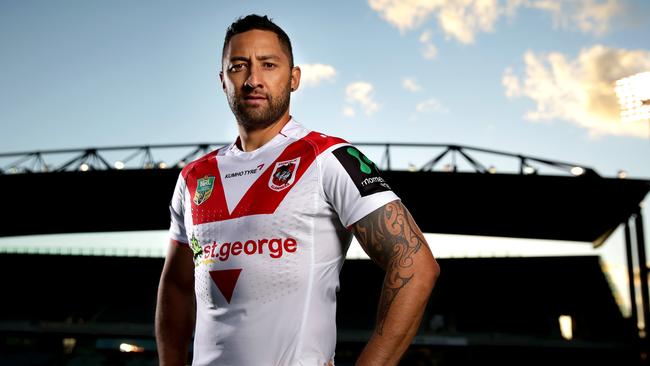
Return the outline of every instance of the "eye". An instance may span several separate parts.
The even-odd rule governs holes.
[[[243,70],[245,68],[245,64],[244,63],[240,63],[238,64],[234,64],[230,66],[229,71],[231,72],[235,72]]]
[[[272,63],[267,62],[263,64],[264,68],[268,69],[272,69],[276,67],[276,65]]]

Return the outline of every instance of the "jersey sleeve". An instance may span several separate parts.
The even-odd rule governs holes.
[[[185,206],[184,201],[186,186],[183,176],[179,174],[172,198],[169,208],[171,221],[169,232],[170,238],[182,243],[188,243],[184,219],[185,213]]]
[[[351,145],[345,144],[335,146],[325,153],[321,162],[322,184],[326,200],[331,204],[339,216],[342,224],[347,228],[370,213],[386,204],[399,198],[392,190],[387,182],[381,176],[377,166],[358,149]]]

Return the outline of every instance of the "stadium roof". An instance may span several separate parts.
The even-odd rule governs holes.
[[[424,232],[576,241],[589,242],[597,246],[603,243],[616,228],[639,210],[639,206],[650,189],[650,181],[606,178],[588,175],[576,177],[558,176],[424,172],[387,172],[397,192],[412,212]]]
[[[622,223],[639,210],[639,205],[650,190],[650,181],[640,180],[604,178],[596,175],[564,176],[420,171],[385,171],[385,177],[410,210],[424,232],[438,233],[579,241],[600,244]],[[168,205],[179,171],[175,169],[100,170],[0,175],[0,183],[6,214],[0,229],[0,236],[87,232],[101,232],[167,229],[169,224]]]

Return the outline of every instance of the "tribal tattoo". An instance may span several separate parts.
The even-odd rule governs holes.
[[[414,259],[413,255],[419,251],[422,245],[426,245],[425,239],[408,211],[400,201],[394,201],[376,210],[353,225],[352,229],[357,239],[372,260],[386,271],[382,292],[380,298],[377,316],[376,332],[381,335],[386,317],[391,306],[398,293],[414,276],[412,267]]]

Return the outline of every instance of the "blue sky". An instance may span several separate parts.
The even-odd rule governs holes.
[[[650,51],[642,35],[650,33],[650,27],[641,14],[650,15],[650,4],[642,1],[557,1],[565,15],[558,15],[540,5],[554,1],[523,1],[513,2],[469,1],[463,6],[414,7],[420,18],[408,17],[409,4],[447,3],[443,1],[371,1],[314,3],[280,2],[273,6],[253,1],[194,1],[190,3],[166,1],[10,1],[0,3],[0,44],[3,48],[0,75],[0,145],[3,152],[39,149],[140,144],[230,140],[236,131],[234,121],[218,83],[219,57],[224,30],[239,15],[255,12],[272,16],[292,36],[297,64],[325,64],[333,74],[312,75],[318,85],[304,85],[294,94],[293,115],[307,126],[354,141],[435,142],[471,145],[590,165],[608,177],[625,168],[633,177],[650,177],[650,165],[643,159],[650,155],[650,123],[635,123],[634,134],[598,133],[598,114],[594,114],[593,128],[582,127],[590,121],[574,121],[587,108],[572,100],[583,98],[577,87],[594,88],[601,81],[578,75],[563,81],[560,73],[579,74],[591,66],[618,67],[624,62],[613,57],[589,57],[588,51],[597,46],[623,52],[644,51],[635,67],[626,67],[629,73],[650,69]],[[590,8],[615,4],[591,24],[600,31],[583,30],[573,23]],[[441,26],[444,12],[464,12],[467,24],[445,29]],[[508,72],[521,84],[529,82],[532,86],[509,98],[503,81]],[[526,53],[545,66],[527,79]],[[525,116],[545,102],[552,110],[537,121]],[[566,68],[557,67],[557,76],[546,58],[551,53],[565,58]],[[350,97],[345,91],[352,85],[370,85],[373,90]],[[565,100],[578,111],[564,113],[556,99]],[[431,44],[436,50],[434,58],[427,58],[424,51]],[[571,68],[582,52],[587,55],[585,63]],[[410,91],[403,87],[406,78],[420,90]],[[545,85],[564,83],[572,86],[565,88]],[[507,4],[519,4],[507,15]],[[390,18],[392,10],[407,14]],[[354,118],[345,115],[346,108],[355,112]]]
[[[0,8],[0,152],[168,143],[185,143],[233,140],[237,128],[219,84],[220,55],[225,28],[238,17],[250,13],[269,14],[292,38],[296,63],[304,67],[302,86],[292,97],[292,114],[307,127],[358,142],[423,142],[468,145],[582,164],[596,169],[601,175],[612,177],[622,168],[633,178],[650,179],[650,121],[621,124],[613,87],[615,79],[650,70],[650,21],[650,2],[638,0],[463,0],[382,0],[311,2],[299,1],[104,1],[70,0],[61,1],[2,0]],[[399,163],[421,165],[434,154],[423,151],[396,156]],[[617,232],[609,246],[620,246],[621,238]],[[646,231],[650,231],[646,209]]]

